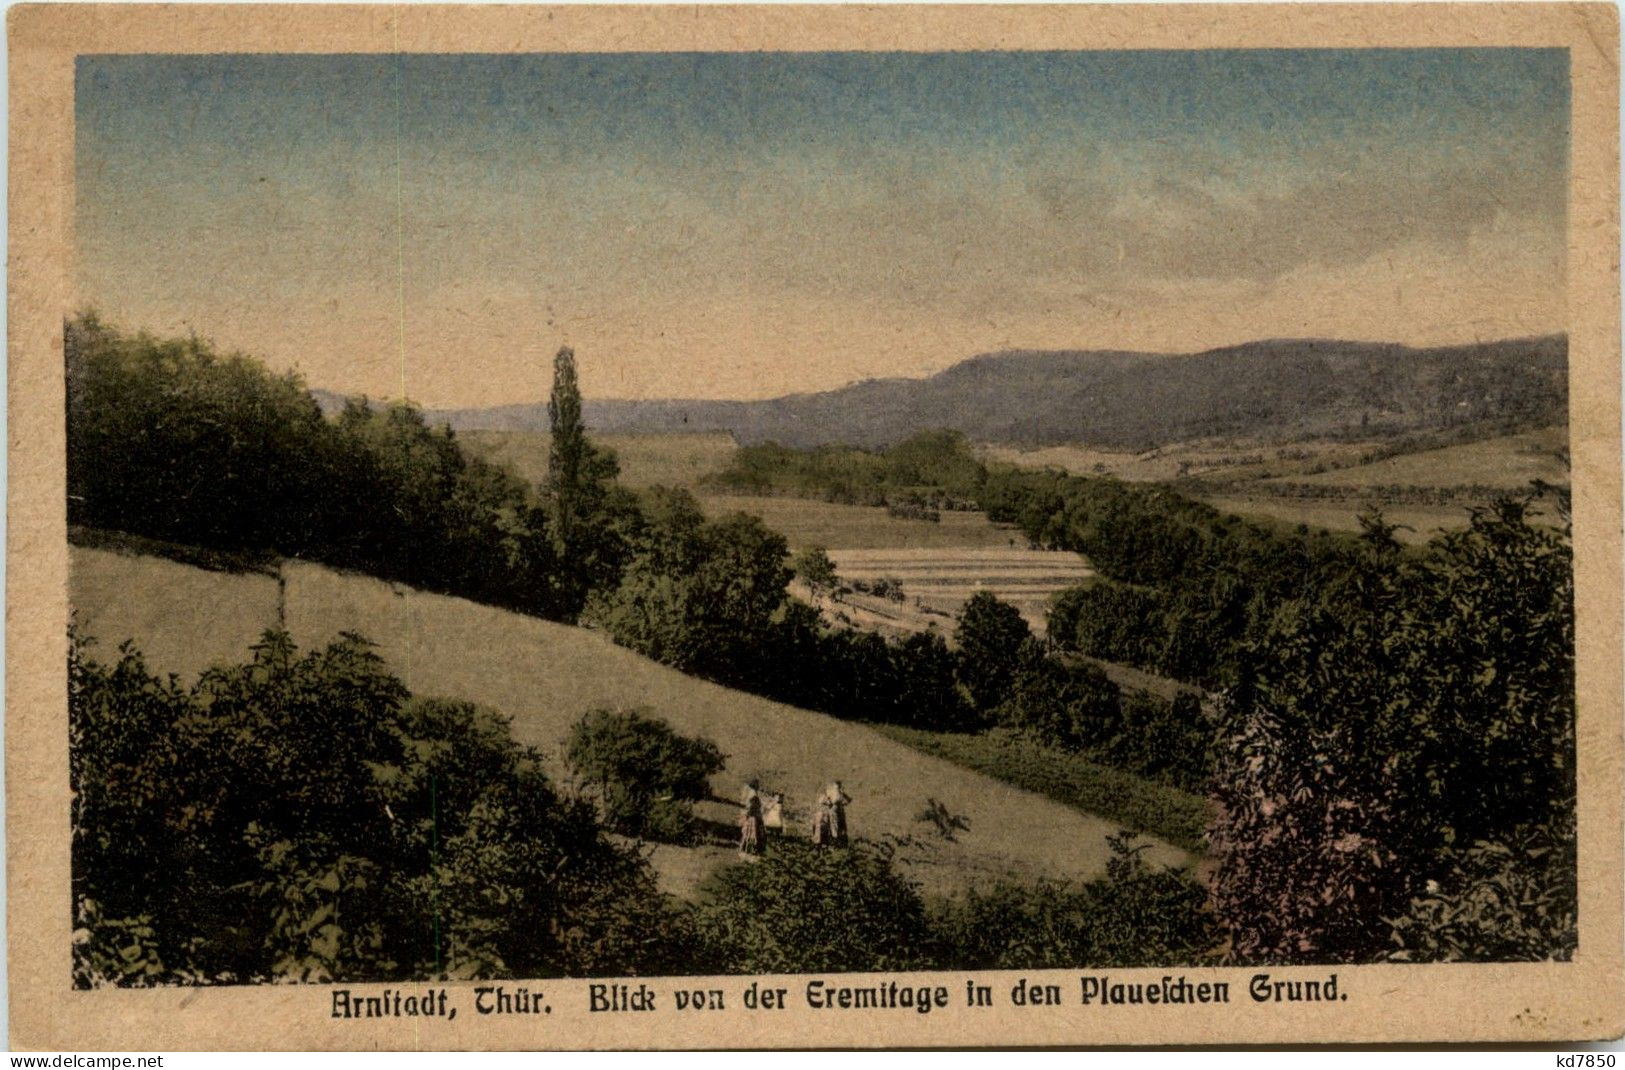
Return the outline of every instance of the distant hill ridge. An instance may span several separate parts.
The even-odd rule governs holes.
[[[887,445],[922,429],[951,426],[975,440],[1029,446],[1074,443],[1135,450],[1212,435],[1270,440],[1350,434],[1388,435],[1482,421],[1562,422],[1567,406],[1567,337],[1550,336],[1435,348],[1315,339],[1266,340],[1185,355],[1105,350],[1009,351],[974,356],[927,378],[870,380],[829,391],[757,401],[675,400],[588,400],[583,409],[589,427],[602,432],[663,431],[729,431],[744,443]],[[460,430],[534,430],[547,428],[546,403],[432,412],[432,418]]]

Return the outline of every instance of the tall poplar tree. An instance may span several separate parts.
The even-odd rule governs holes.
[[[573,350],[567,346],[561,348],[555,357],[553,383],[548,409],[551,440],[548,469],[547,492],[552,508],[552,536],[556,552],[566,557],[573,544],[583,505],[589,448],[582,425],[581,402]]]

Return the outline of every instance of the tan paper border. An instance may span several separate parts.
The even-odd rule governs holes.
[[[1625,969],[1622,965],[1621,476],[1618,236],[1618,15],[1610,4],[939,6],[554,7],[72,5],[26,5],[10,10],[10,395],[6,762],[12,1047],[26,1049],[515,1048],[1162,1044],[1543,1040],[1618,1036],[1625,1028]],[[1579,698],[1581,938],[1575,961],[1565,964],[1350,967],[1337,970],[1347,1002],[1263,1007],[1244,996],[1250,970],[1112,971],[1124,980],[1154,980],[1165,973],[1231,981],[1236,1000],[1225,1007],[1077,1007],[1077,970],[1050,974],[1074,1003],[1051,1013],[1007,1007],[934,1013],[788,1010],[691,1015],[586,1013],[585,982],[539,982],[554,1013],[543,1019],[476,1017],[467,985],[452,986],[464,1009],[456,1020],[337,1021],[329,1017],[329,992],[320,985],[78,992],[70,988],[68,777],[65,686],[66,554],[61,327],[72,293],[74,55],[79,53],[993,49],[1436,46],[1568,47],[1573,79],[1573,145],[1568,274]],[[908,976],[946,985],[957,998],[968,973]],[[981,973],[977,980],[1006,990],[1020,974]],[[1325,977],[1326,968],[1270,971],[1281,977]],[[750,979],[716,979],[734,1001]]]

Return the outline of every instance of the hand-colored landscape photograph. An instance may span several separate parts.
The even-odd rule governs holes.
[[[1577,947],[1575,657],[1568,409],[1569,51],[1558,48],[1455,49],[79,56],[74,73],[74,302],[65,316],[74,985],[128,986],[956,970],[1570,960]],[[1279,1001],[1337,1000],[1337,984],[1293,980]]]

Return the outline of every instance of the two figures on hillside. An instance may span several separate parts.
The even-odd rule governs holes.
[[[763,854],[768,833],[781,836],[784,828],[783,795],[779,793],[762,794],[758,780],[752,779],[745,788],[740,819],[739,853],[746,858]],[[813,812],[812,841],[817,846],[846,846],[848,841],[846,806],[852,801],[838,780],[825,787],[816,801]]]

